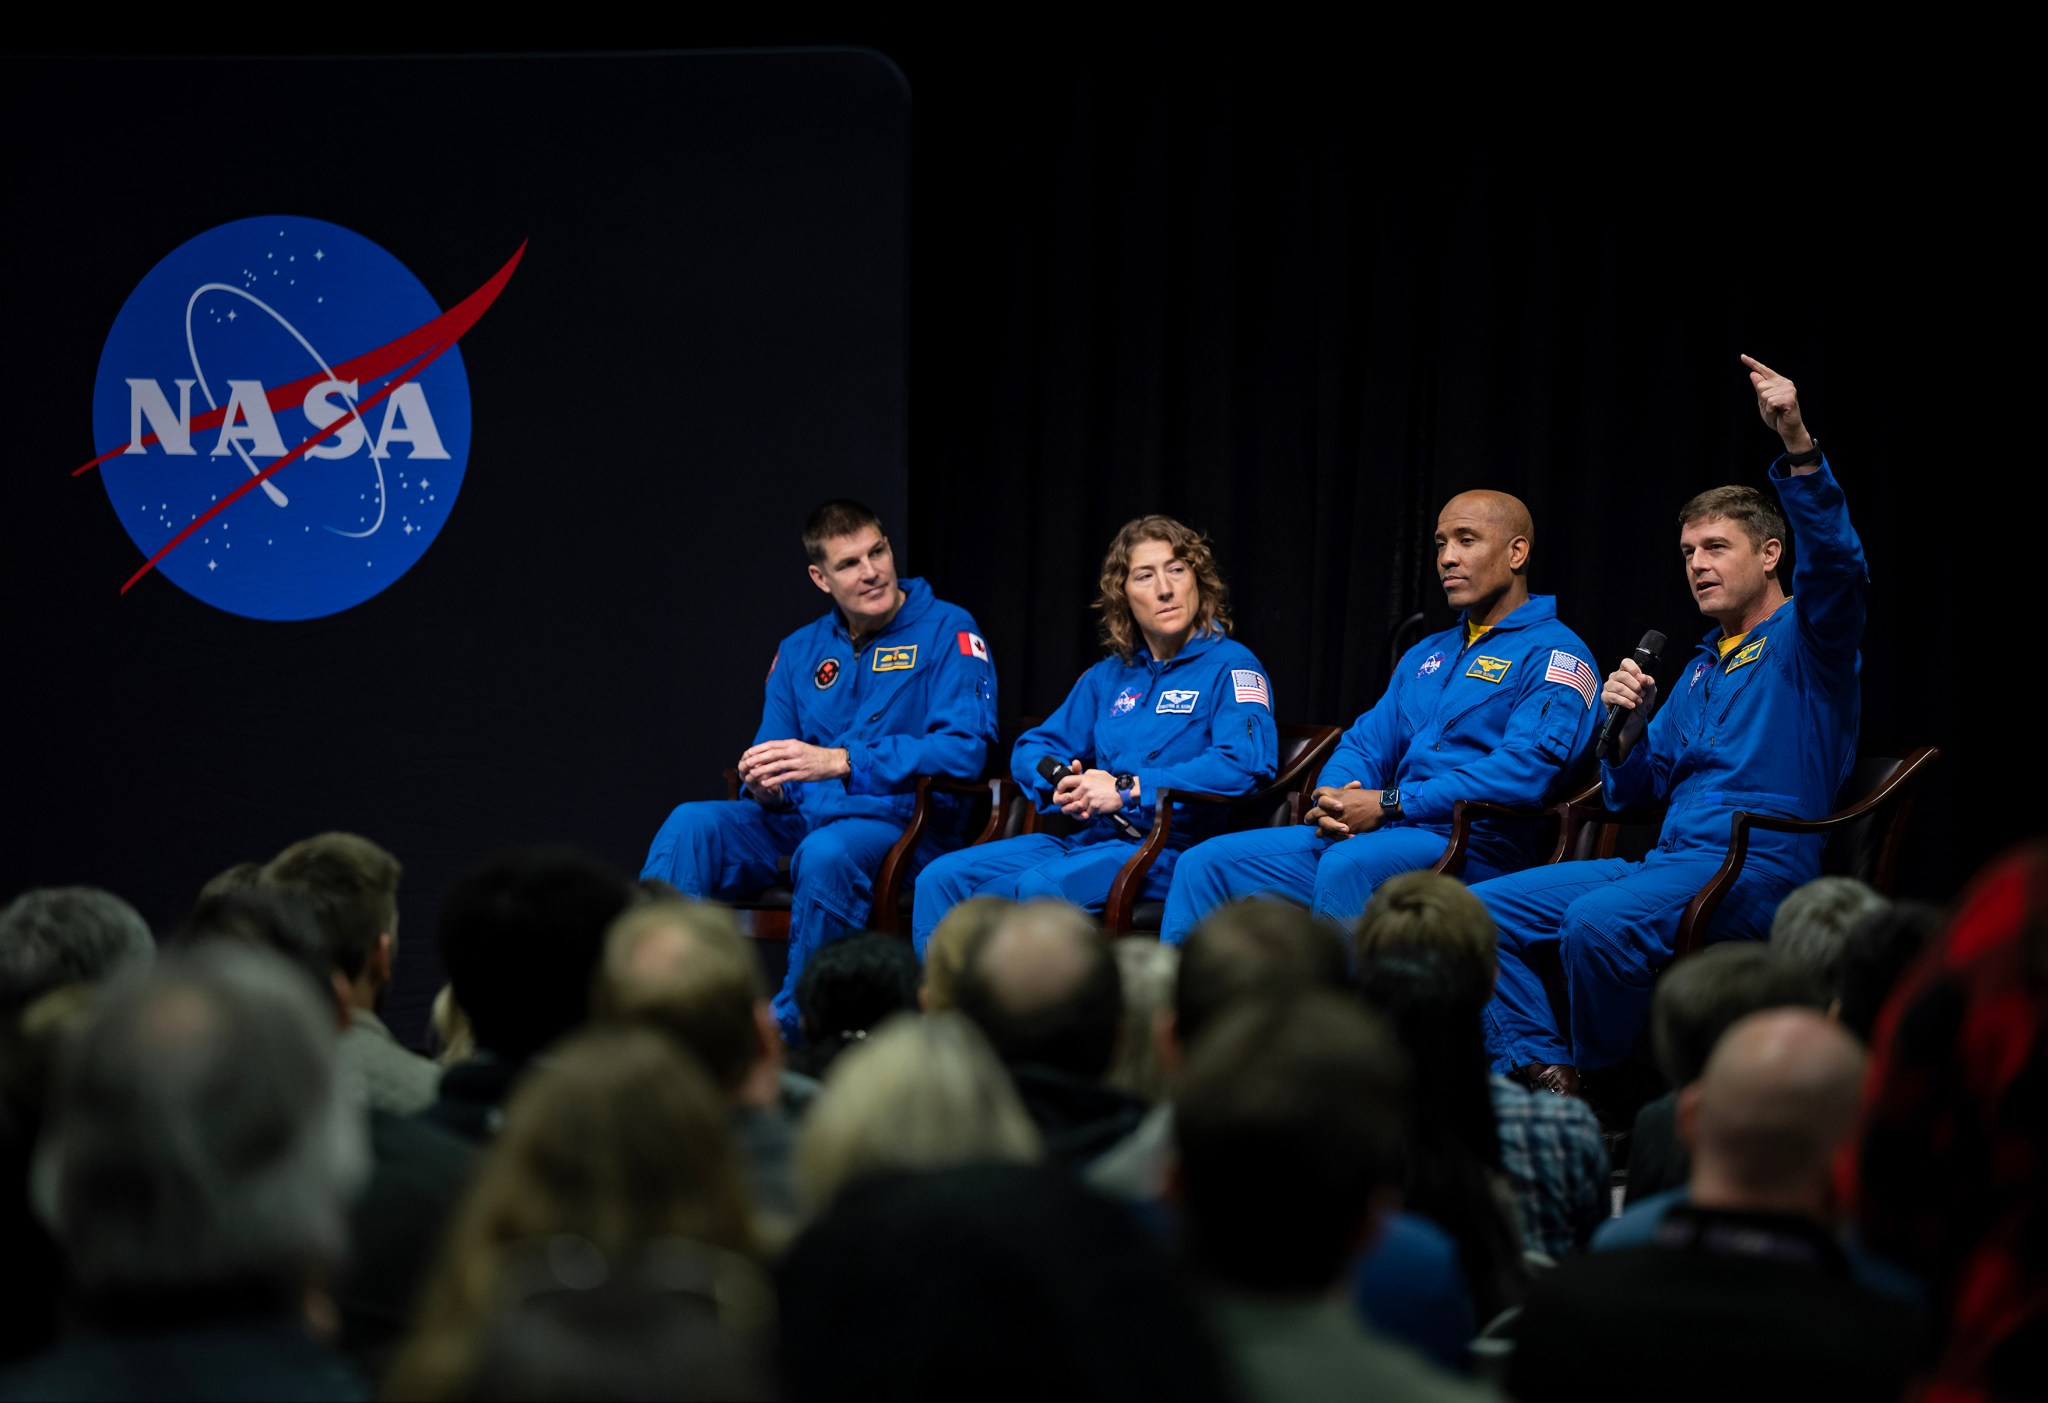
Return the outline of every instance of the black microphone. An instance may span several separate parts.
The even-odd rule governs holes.
[[[1629,709],[1617,702],[1610,705],[1597,741],[1597,748],[1600,755],[1611,763],[1617,760],[1619,735],[1631,713]],[[1666,642],[1666,637],[1661,631],[1651,630],[1645,633],[1631,656],[1647,674],[1653,669]]]
[[[1037,771],[1046,782],[1056,788],[1060,780],[1075,772],[1069,766],[1061,764],[1059,760],[1047,754],[1038,762]],[[1119,810],[1108,815],[1112,822],[1124,836],[1133,840],[1140,840],[1146,836],[1145,831],[1138,827]]]

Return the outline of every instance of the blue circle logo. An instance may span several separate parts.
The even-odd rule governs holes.
[[[239,616],[271,620],[311,619],[344,611],[380,593],[416,564],[446,524],[463,482],[471,441],[471,405],[466,372],[456,343],[504,287],[524,247],[478,292],[445,313],[416,278],[386,250],[348,229],[315,219],[275,216],[238,220],[199,234],[159,261],[125,302],[104,345],[93,395],[95,466],[118,518],[145,558],[122,592],[154,570],[207,604]]]

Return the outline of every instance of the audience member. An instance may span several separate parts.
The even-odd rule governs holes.
[[[332,1014],[298,972],[270,951],[213,941],[116,978],[62,1059],[37,1168],[38,1201],[63,1249],[75,1294],[76,1330],[0,1382],[4,1398],[351,1398],[363,1396],[363,1381],[314,1337],[313,1321],[332,1318],[324,1283],[345,1252],[345,1209],[369,1167],[360,1113],[343,1095],[336,1072]]]
[[[1914,1310],[1858,1284],[1827,1221],[1829,1160],[1854,1127],[1864,1056],[1852,1037],[1812,1008],[1775,1008],[1743,1018],[1718,1043],[1700,1079],[1679,1094],[1679,1128],[1693,1159],[1689,1201],[1666,1214],[1651,1245],[1590,1254],[1539,1277],[1518,1325],[1508,1390],[1524,1403],[1594,1398],[1624,1380],[1669,1399],[1785,1398],[1898,1399],[1904,1390],[1919,1334]]]
[[[1862,1133],[1841,1164],[1843,1193],[1865,1241],[1929,1282],[1936,1337],[1928,1398],[2038,1397],[2048,1385],[2048,1085],[2048,842],[2036,840],[1994,862],[1968,889],[1936,949],[1909,974],[1880,1016],[1862,1095]]]
[[[254,888],[262,884],[264,864],[252,861],[242,861],[234,864],[218,873],[204,884],[200,890],[197,900],[202,903],[208,899]]]
[[[0,908],[0,1017],[11,1016],[50,991],[72,983],[99,983],[125,964],[150,959],[156,950],[149,927],[131,905],[109,892],[83,886],[30,890]]]
[[[1831,1014],[1867,1045],[1872,1043],[1880,1011],[1904,974],[1936,940],[1946,916],[1940,907],[1919,901],[1899,901],[1865,919],[1852,931],[1842,953]]]
[[[1684,1187],[1691,1167],[1674,1128],[1679,1090],[1698,1078],[1723,1033],[1742,1017],[1766,1009],[1785,1006],[1818,1006],[1823,1000],[1810,971],[1788,962],[1769,946],[1748,940],[1714,944],[1669,967],[1658,980],[1652,996],[1651,1040],[1659,1070],[1670,1089],[1639,1108],[1630,1137],[1625,1178],[1625,1202],[1632,1204]]]
[[[0,1264],[0,1369],[48,1348],[58,1337],[63,1303],[68,1293],[63,1257],[45,1224],[39,1220],[28,1201],[33,1153],[47,1113],[48,1089],[59,1046],[88,1015],[97,997],[97,985],[73,982],[46,993],[16,1014],[0,1015]]]
[[[739,1143],[760,1237],[778,1247],[794,1229],[798,1214],[793,1165],[794,1121],[818,1090],[813,1080],[785,1070],[783,1042],[760,968],[730,909],[714,903],[680,899],[643,902],[628,909],[610,927],[593,996],[593,1013],[606,1022],[644,1024],[664,1033],[699,1061],[728,1101],[732,1131]]]
[[[1579,1099],[1534,1091],[1499,1075],[1485,1076],[1493,1130],[1483,1131],[1478,1106],[1468,1106],[1461,1123],[1466,1138],[1507,1177],[1522,1246],[1555,1260],[1580,1252],[1608,1211],[1609,1159],[1596,1114]],[[1430,963],[1450,960],[1458,989],[1491,991],[1496,973],[1495,925],[1489,913],[1460,881],[1430,871],[1396,876],[1377,890],[1362,916],[1356,938],[1361,968],[1377,957],[1417,953]],[[1475,1054],[1465,1043],[1462,1012],[1456,1024],[1437,1029],[1424,1020],[1420,1030],[1426,1038],[1451,1040],[1441,1056],[1409,1046],[1427,1078],[1438,1068],[1464,1067]],[[1490,1134],[1497,1146],[1497,1159],[1483,1149]],[[1440,1114],[1453,1103],[1444,1100],[1432,1114]],[[1476,1019],[1474,1037],[1484,1039]]]
[[[481,1403],[552,1403],[560,1399],[613,1400],[621,1403],[719,1403],[780,1399],[772,1369],[776,1304],[772,1283],[756,1263],[739,1254],[677,1239],[658,1240],[609,1262],[583,1239],[558,1237],[526,1249],[529,1260],[511,1268],[481,1345],[477,1367],[465,1397]]]
[[[1087,1190],[1073,1175],[1053,1165],[983,1164],[932,1171],[882,1173],[849,1184],[797,1241],[779,1268],[783,1376],[789,1399],[1009,1400],[1114,1399],[1221,1400],[1234,1398],[1230,1376],[1192,1299],[1169,1259],[1121,1206]]]
[[[979,1027],[1009,1071],[1053,1158],[1081,1168],[1134,1130],[1147,1109],[1139,1099],[1105,1084],[1124,1014],[1117,965],[1105,939],[1082,909],[1055,899],[1039,899],[1020,904],[1002,917],[971,949],[954,989],[958,1008]]]
[[[372,1106],[366,1109],[372,1166],[366,1183],[349,1208],[349,1256],[333,1280],[331,1293],[340,1315],[340,1347],[369,1382],[380,1380],[398,1341],[408,1329],[433,1249],[472,1173],[477,1152],[471,1142],[425,1120]],[[201,899],[171,940],[173,949],[197,948],[222,940],[263,947],[289,960],[328,1009],[337,1038],[345,1038],[351,1020],[348,982],[337,970],[329,940],[306,904],[284,887],[242,885]],[[343,1069],[345,1095],[360,1104],[363,1087]]]
[[[456,1000],[470,1020],[478,1050],[472,1057],[443,1071],[437,1100],[421,1114],[474,1141],[486,1141],[497,1132],[504,1102],[537,1053],[584,1022],[607,926],[628,904],[631,886],[613,870],[571,851],[536,851],[496,857],[471,870],[456,884],[444,904],[438,932],[440,953]]]
[[[434,1101],[442,1069],[430,1060],[401,1046],[376,1013],[395,976],[397,948],[399,861],[372,841],[354,834],[330,831],[290,845],[262,869],[262,883],[287,891],[305,903],[317,921],[346,992],[350,1021],[340,1043],[341,1064],[359,1079],[372,1107],[402,1116],[418,1112]]]
[[[822,1211],[851,1180],[885,1170],[931,1170],[967,1164],[1034,1161],[1042,1155],[1042,1141],[1003,1067],[973,1024],[957,1013],[897,1017],[837,1063],[799,1133],[796,1163],[801,1197],[811,1213]]]
[[[1118,968],[1125,1010],[1107,1082],[1149,1104],[1162,1102],[1169,1092],[1166,1070],[1160,1058],[1156,1022],[1171,1007],[1181,947],[1147,939],[1122,939],[1110,943]]]
[[[1487,1395],[1374,1334],[1347,1308],[1338,1289],[1351,1263],[1398,1197],[1398,1167],[1408,1110],[1401,1049],[1377,1020],[1340,995],[1310,991],[1291,999],[1256,1001],[1231,1010],[1193,1046],[1178,1098],[1175,1131],[1180,1156],[1175,1174],[1189,1262],[1210,1285],[1213,1317],[1249,1398],[1257,1402],[1379,1396],[1419,1399],[1479,1398]]]
[[[1857,925],[1888,909],[1892,903],[1861,880],[1844,876],[1822,876],[1814,879],[1791,891],[1779,905],[1770,925],[1768,944],[1788,965],[1808,971],[1817,988],[1831,997],[1839,981],[1842,956]]]
[[[970,898],[955,905],[940,922],[923,952],[924,981],[919,992],[920,1005],[927,1012],[945,1011],[955,1007],[953,988],[970,947],[1015,903],[1003,897],[984,896]]]
[[[920,962],[904,938],[869,931],[828,945],[813,954],[797,984],[796,998],[803,1044],[790,1058],[793,1069],[819,1079],[845,1048],[863,1039],[891,1015],[919,1007]]]
[[[434,1061],[443,1069],[468,1059],[476,1053],[474,1033],[467,1016],[455,1001],[452,985],[444,984],[437,993],[430,1008],[429,1022],[434,1044]]]
[[[416,1330],[393,1366],[385,1392],[404,1400],[471,1397],[502,1297],[535,1247],[579,1261],[586,1281],[658,1241],[675,1238],[747,1255],[755,1250],[746,1193],[725,1099],[697,1060],[649,1028],[591,1029],[563,1041],[525,1078],[508,1103],[501,1133],[486,1154],[476,1183],[458,1213],[425,1296]]]

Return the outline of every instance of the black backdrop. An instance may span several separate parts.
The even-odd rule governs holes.
[[[810,42],[872,44],[910,83],[909,513],[902,562],[977,614],[999,661],[1005,720],[1050,707],[1096,653],[1086,606],[1103,541],[1129,515],[1165,509],[1211,531],[1236,592],[1239,634],[1270,666],[1283,718],[1349,720],[1385,686],[1389,632],[1414,610],[1444,623],[1425,542],[1438,504],[1480,484],[1519,492],[1539,523],[1534,582],[1596,648],[1603,671],[1650,626],[1687,642],[1701,630],[1677,571],[1675,507],[1707,484],[1760,480],[1774,443],[1756,418],[1736,354],[1748,350],[1793,376],[1845,485],[1872,563],[1872,624],[1865,651],[1865,738],[1940,743],[1946,753],[1915,824],[1905,892],[1945,900],[1991,853],[2040,826],[2019,800],[2041,780],[2028,697],[2026,558],[2039,519],[2027,446],[2026,325],[2033,297],[2019,254],[2015,127],[1998,83],[1950,68],[1937,46],[1843,63],[1694,46],[1683,65],[1346,47],[1279,32],[1164,39],[1079,30],[986,36],[840,17],[825,23],[689,24],[625,37],[628,47]],[[603,685],[627,694],[675,659],[664,643],[621,661]],[[616,831],[568,821],[562,834],[631,862]],[[72,868],[35,879],[119,878],[99,852],[81,852]]]

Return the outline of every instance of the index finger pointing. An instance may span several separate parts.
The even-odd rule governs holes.
[[[1755,371],[1772,378],[1783,378],[1779,373],[1755,358],[1745,353],[1740,355],[1741,361]]]

